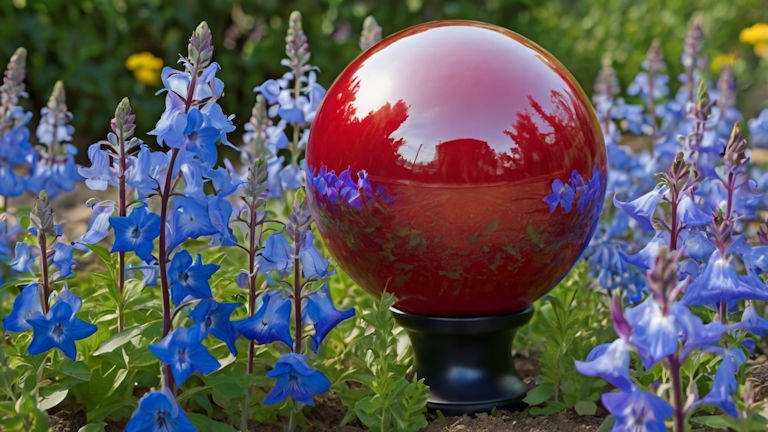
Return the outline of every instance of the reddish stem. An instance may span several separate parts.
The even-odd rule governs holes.
[[[674,432],[685,432],[685,415],[682,397],[682,389],[680,372],[681,366],[677,353],[668,357],[670,375],[671,377],[673,397],[674,415]]]
[[[163,311],[163,338],[171,331],[172,323],[172,314],[170,302],[170,291],[167,270],[167,266],[168,258],[167,253],[166,238],[167,210],[172,190],[171,183],[173,179],[173,168],[177,157],[179,153],[179,148],[172,148],[171,159],[167,171],[163,190],[160,191],[161,203],[159,245],[159,252],[158,263],[160,271]],[[164,377],[166,387],[173,389],[174,384],[170,366],[166,365]]]
[[[50,290],[48,270],[48,260],[47,241],[46,236],[43,230],[39,228],[38,237],[38,241],[41,252],[41,261],[43,293],[42,305],[44,314],[47,314],[49,310],[49,304]]]

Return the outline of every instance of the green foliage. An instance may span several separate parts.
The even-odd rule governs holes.
[[[427,424],[425,416],[426,406],[429,390],[422,380],[412,382],[407,379],[411,361],[411,355],[401,348],[399,333],[389,309],[396,301],[395,296],[385,292],[378,301],[373,302],[372,307],[359,311],[359,322],[367,329],[353,343],[353,367],[345,379],[363,385],[362,390],[343,397],[343,401],[353,414],[369,429],[376,432],[396,431],[401,432],[416,432]]]
[[[544,416],[574,408],[579,415],[595,415],[597,408],[597,401],[605,384],[602,379],[584,376],[577,372],[574,365],[574,360],[583,360],[594,346],[611,340],[615,337],[607,318],[610,314],[605,295],[591,290],[585,265],[581,263],[575,267],[566,279],[547,296],[540,301],[531,323],[523,329],[517,339],[517,344],[525,344],[529,347],[544,346],[548,347],[541,353],[539,363],[541,374],[539,385],[529,391],[524,401],[532,406],[530,413]]]

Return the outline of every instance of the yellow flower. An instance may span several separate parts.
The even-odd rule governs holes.
[[[140,82],[145,84],[152,85],[156,84],[160,82],[160,71],[163,65],[162,59],[155,57],[152,53],[144,51],[130,55],[126,60],[125,63],[126,68],[134,73],[135,78]]]
[[[714,72],[719,72],[723,66],[730,65],[734,65],[738,57],[736,53],[726,53],[722,54],[717,54],[712,61],[710,68]]]
[[[756,45],[768,43],[768,23],[757,23],[752,26],[744,29],[740,32],[739,40],[743,43],[754,45]]]

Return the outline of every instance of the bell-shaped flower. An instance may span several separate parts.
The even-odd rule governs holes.
[[[638,389],[628,392],[615,392],[603,394],[601,400],[606,409],[615,417],[615,423],[612,432],[666,432],[665,420],[674,414],[674,410],[670,404],[657,396]]]
[[[330,260],[323,257],[314,247],[314,234],[310,231],[305,231],[301,237],[301,246],[299,256],[302,274],[306,280],[314,277],[323,278],[330,276],[329,268]]]
[[[168,236],[171,240],[168,250],[170,251],[188,239],[195,239],[201,236],[217,234],[218,230],[211,222],[206,201],[201,201],[191,197],[178,196],[174,198],[174,209],[171,216],[172,220],[171,228],[173,234]]]
[[[136,190],[140,198],[146,197],[154,192],[158,188],[161,181],[162,173],[166,172],[169,163],[168,156],[164,153],[159,151],[155,152],[150,151],[147,145],[142,144],[138,153],[136,156],[130,156],[128,160],[128,166],[126,172],[126,184]],[[176,165],[174,169],[180,169]]]
[[[7,331],[20,332],[27,331],[33,327],[26,320],[37,313],[42,314],[41,294],[36,283],[31,283],[23,288],[14,301],[10,314],[3,319],[3,326]]]
[[[759,316],[753,305],[747,306],[742,314],[741,321],[733,325],[732,329],[746,330],[757,336],[764,337],[768,337],[768,321]]]
[[[736,378],[739,367],[746,361],[746,357],[741,348],[732,348],[724,351],[722,360],[716,372],[710,392],[704,397],[695,403],[698,405],[715,405],[719,407],[728,414],[734,417],[738,417],[738,412],[733,397],[738,388],[738,382]]]
[[[680,199],[678,203],[677,211],[679,223],[687,227],[698,227],[709,224],[712,220],[712,216],[708,214],[700,208],[688,194],[684,194]]]
[[[646,230],[653,230],[652,219],[656,208],[661,199],[668,189],[665,185],[657,185],[653,190],[629,202],[625,202],[619,201],[614,195],[614,205],[622,210],[635,219],[640,227]]]
[[[146,394],[140,399],[138,408],[134,412],[125,427],[125,432],[197,432],[197,428],[192,424],[171,393],[167,388],[160,391],[153,391]]]
[[[79,174],[85,178],[85,183],[87,187],[93,190],[98,190],[102,191],[106,189],[108,185],[118,186],[118,179],[111,165],[110,158],[106,151],[101,148],[101,143],[95,143],[90,145],[87,152],[91,163],[91,167],[85,167],[81,166],[77,168]]]
[[[154,129],[147,133],[150,135],[155,135],[159,146],[165,145],[169,147],[180,147],[184,139],[184,131],[186,127],[187,121],[185,113],[185,102],[180,96],[171,91],[166,95],[165,104],[165,108]],[[167,69],[174,70],[170,68],[163,68],[163,76]]]
[[[261,300],[262,304],[253,316],[237,321],[233,323],[238,333],[250,340],[256,341],[259,344],[265,344],[277,341],[282,341],[289,347],[293,347],[293,341],[290,329],[291,301],[283,296],[280,291],[269,291],[262,296]]]
[[[11,239],[18,233],[24,229],[21,226],[17,224],[13,226],[10,225],[11,222],[6,218],[1,220],[0,221],[0,256],[5,256],[10,257],[13,253],[13,251],[10,247],[10,243]]]
[[[313,292],[306,297],[306,304],[303,313],[302,320],[313,324],[315,332],[310,338],[310,348],[317,352],[320,345],[329,332],[341,322],[354,316],[355,312],[354,308],[343,310],[335,309],[328,284],[324,284],[321,288]]]
[[[648,270],[652,268],[657,257],[659,249],[667,244],[667,234],[664,232],[658,232],[642,249],[635,254],[629,255],[621,251],[618,252],[620,256],[624,261],[637,267],[643,270]]]
[[[73,247],[79,250],[89,250],[85,245],[92,245],[97,243],[107,237],[110,226],[109,218],[113,213],[115,209],[115,204],[110,201],[102,201],[91,205],[93,213],[89,221],[87,231],[74,242]]]
[[[197,372],[206,375],[217,370],[221,366],[218,361],[201,342],[207,334],[197,325],[190,328],[179,327],[166,335],[160,342],[149,345],[150,351],[164,363],[170,367],[176,384],[181,386],[188,377]]]
[[[212,296],[209,280],[214,273],[218,270],[220,266],[215,264],[203,264],[201,256],[198,254],[194,263],[191,255],[186,250],[182,250],[174,255],[170,263],[168,270],[168,275],[173,303],[177,306],[181,305],[187,298],[192,298],[199,299],[208,298]]]
[[[263,83],[253,89],[253,92],[262,94],[266,100],[267,104],[272,105],[277,103],[279,94],[284,86],[285,85],[281,86],[281,82],[285,84],[285,81],[283,80],[268,79]]]
[[[266,240],[262,255],[258,257],[259,271],[266,273],[276,270],[281,273],[287,272],[292,267],[293,253],[293,249],[283,234],[279,232],[274,232]]]
[[[215,234],[212,234],[212,245],[234,246],[238,243],[234,235],[233,231],[229,225],[232,212],[232,204],[222,196],[211,194],[206,197],[207,201],[208,216],[211,223],[217,231]]]
[[[14,259],[10,262],[10,267],[14,270],[21,273],[32,273],[31,264],[35,261],[29,245],[23,242],[17,242],[14,249],[15,254]]]
[[[204,331],[225,342],[230,351],[234,355],[238,354],[235,344],[237,337],[237,333],[230,319],[232,312],[242,304],[236,303],[219,303],[211,299],[204,299],[190,312],[189,317],[197,323]]]
[[[236,150],[240,150],[228,141],[227,134],[235,130],[236,128],[232,122],[234,114],[228,116],[224,114],[220,105],[214,101],[210,101],[202,107],[201,112],[205,117],[204,126],[216,129],[218,133],[218,140],[225,145]]]
[[[305,122],[305,116],[302,108],[304,105],[309,103],[305,96],[300,96],[295,99],[291,96],[291,92],[287,90],[282,90],[278,96],[278,108],[277,113],[280,117],[283,120],[290,124],[301,124]]]
[[[146,206],[142,205],[133,209],[128,217],[109,217],[109,223],[113,227],[115,235],[115,242],[112,248],[111,252],[135,252],[138,257],[147,262],[152,259],[152,252],[154,248],[154,239],[158,237],[160,232],[160,216],[154,213],[148,212]]]
[[[681,337],[693,331],[689,330],[702,322],[685,307],[678,303],[672,303],[667,314],[663,313],[661,306],[651,297],[639,305],[626,311],[626,317],[633,330],[629,340],[637,349],[646,368],[649,368],[666,357],[677,352]]]
[[[620,338],[609,344],[608,343],[599,345],[592,349],[585,361],[575,361],[575,366],[578,372],[583,375],[600,377],[622,390],[631,392],[635,387],[629,376],[630,352],[631,348],[629,344]]]
[[[76,317],[70,303],[66,301],[57,301],[45,315],[38,313],[32,315],[27,321],[32,326],[33,332],[33,338],[28,348],[28,352],[33,355],[44,353],[53,348],[59,348],[69,359],[76,360],[76,350],[75,341],[86,338],[96,332],[97,327]]]
[[[715,251],[711,255],[707,264],[701,275],[687,287],[681,301],[684,304],[692,306],[697,305],[714,305],[748,299],[768,301],[768,288],[758,277],[750,275],[743,276],[738,274],[727,258],[722,257],[719,252]]]
[[[72,267],[74,266],[73,253],[73,248],[71,245],[64,243],[58,242],[53,246],[54,253],[52,257],[52,262],[59,270],[61,278],[65,278],[71,274]]]
[[[196,108],[191,108],[187,114],[187,122],[184,131],[184,141],[187,150],[198,157],[202,161],[212,167],[216,162],[218,154],[216,148],[216,142],[219,138],[221,132],[217,129],[213,127],[204,125],[205,119],[204,115]],[[172,144],[171,147],[177,147]]]
[[[276,385],[268,394],[262,404],[269,405],[277,403],[289,397],[298,402],[314,406],[313,397],[327,391],[331,385],[330,381],[320,372],[311,368],[307,364],[305,356],[295,353],[288,353],[282,355],[277,361],[273,369],[266,373],[267,377],[277,379]]]

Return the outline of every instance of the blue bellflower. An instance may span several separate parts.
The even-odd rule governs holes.
[[[37,283],[31,283],[23,288],[14,301],[13,307],[10,314],[3,319],[3,325],[6,331],[23,332],[33,328],[26,320],[36,314],[42,314],[43,311],[41,301],[41,295],[39,291]]]
[[[97,327],[76,317],[75,312],[68,301],[57,301],[51,308],[47,314],[37,313],[26,320],[33,328],[33,338],[28,348],[29,353],[33,355],[44,353],[53,348],[59,348],[68,358],[75,360],[77,354],[76,350],[75,341],[86,338],[96,332]]]
[[[75,241],[73,247],[79,250],[87,250],[87,245],[92,245],[97,243],[107,237],[110,226],[109,220],[115,209],[115,203],[108,201],[103,201],[91,205],[93,213],[89,221],[87,231]]]
[[[277,403],[289,397],[298,402],[314,406],[313,396],[326,392],[330,388],[331,382],[320,372],[311,368],[307,365],[305,356],[295,353],[282,354],[276,363],[274,368],[265,375],[270,378],[277,378],[277,383],[264,400],[262,404],[269,405]]]
[[[160,342],[149,345],[150,351],[164,363],[170,367],[176,384],[181,386],[188,377],[197,372],[206,375],[217,370],[221,366],[218,361],[201,342],[205,336],[205,332],[198,326],[194,326],[188,329],[183,327],[177,328],[164,337]]]
[[[14,270],[21,273],[33,273],[31,265],[34,261],[32,253],[29,245],[23,242],[17,242],[14,250],[15,254],[14,259],[10,262],[10,267]]]
[[[125,427],[125,432],[197,432],[197,428],[192,424],[184,412],[178,404],[169,390],[165,389],[162,391],[155,391],[147,393],[140,399],[138,408],[132,415]]]
[[[354,316],[355,312],[354,308],[343,310],[336,309],[332,300],[330,290],[328,284],[324,284],[321,288],[306,297],[306,305],[304,310],[302,319],[306,322],[313,323],[316,332],[310,337],[310,348],[317,352],[320,345],[329,332],[341,322]]]
[[[608,343],[599,345],[592,349],[585,361],[575,361],[575,366],[578,372],[584,375],[600,377],[622,390],[627,392],[632,391],[635,387],[629,376],[630,353],[631,347],[623,339],[619,338],[609,344]]]
[[[73,252],[73,246],[59,242],[53,246],[54,253],[52,258],[52,262],[59,270],[61,278],[65,278],[71,274],[73,265],[74,267]]]
[[[250,340],[254,340],[259,344],[265,344],[277,341],[281,341],[289,347],[293,347],[293,341],[290,329],[291,303],[289,299],[283,297],[282,293],[278,291],[269,291],[261,297],[262,305],[253,316],[233,323],[239,334]]]
[[[314,277],[319,278],[324,278],[330,276],[329,267],[330,260],[323,257],[314,247],[314,234],[310,231],[304,231],[301,236],[301,246],[299,254],[299,258],[301,265],[302,274],[305,279],[310,279]]]
[[[739,348],[733,348],[725,350],[722,360],[716,372],[711,390],[705,397],[696,402],[697,405],[701,404],[706,405],[715,405],[719,407],[728,414],[734,417],[738,417],[738,412],[733,397],[738,388],[738,382],[736,379],[736,375],[741,365],[746,361],[746,357],[743,351]]]
[[[606,409],[613,414],[616,421],[611,432],[666,432],[665,420],[674,414],[674,409],[664,400],[652,394],[637,389],[630,392],[616,392],[603,394],[601,400]]]
[[[661,199],[668,189],[666,186],[658,185],[651,191],[629,202],[624,202],[620,201],[614,196],[613,202],[616,207],[621,209],[637,221],[638,225],[645,230],[653,230],[653,226],[651,222],[656,208]]]
[[[146,206],[142,205],[133,209],[128,217],[109,217],[109,223],[114,228],[115,234],[115,242],[112,248],[111,252],[135,252],[138,257],[145,261],[151,261],[154,247],[153,240],[159,236],[160,230],[160,216],[154,213],[148,212]]]
[[[699,305],[714,305],[724,302],[730,302],[749,299],[768,301],[768,288],[758,277],[751,275],[739,275],[726,257],[722,257],[716,250],[711,256],[702,274],[687,287],[681,301],[682,303],[690,306]]]
[[[281,273],[287,272],[292,267],[293,249],[285,237],[282,233],[277,232],[271,234],[266,240],[262,254],[258,259],[259,271],[266,273],[276,270]]]
[[[110,157],[105,150],[101,149],[101,143],[95,143],[90,145],[87,152],[91,163],[91,167],[78,167],[78,173],[85,178],[85,183],[87,187],[93,190],[98,190],[102,191],[106,189],[108,185],[118,186],[118,178],[110,163]]]
[[[189,297],[198,299],[207,298],[212,296],[209,280],[214,273],[218,270],[220,266],[215,264],[203,264],[201,255],[198,255],[194,263],[190,254],[186,250],[182,250],[174,255],[170,263],[168,270],[168,274],[173,303],[177,306],[181,304]]]
[[[232,312],[241,305],[238,303],[219,303],[211,299],[204,299],[198,303],[194,310],[188,316],[197,323],[204,331],[225,342],[230,351],[234,355],[238,354],[235,344],[237,337],[237,332],[230,319]]]

